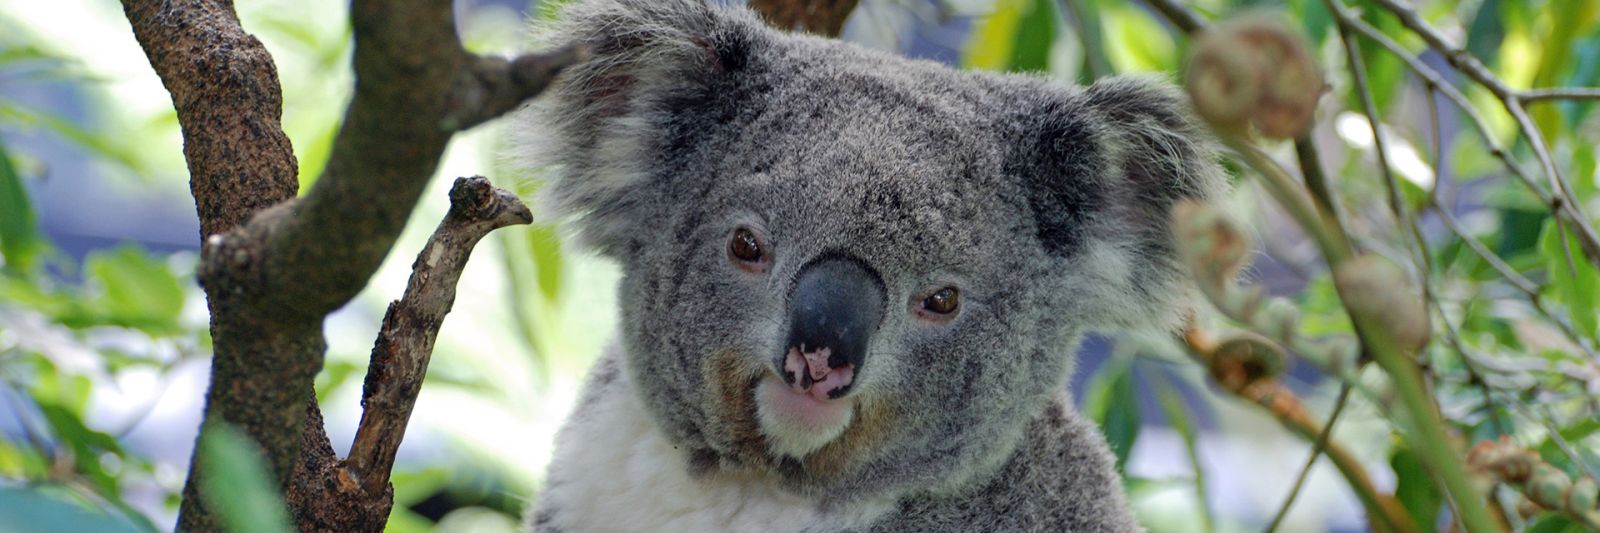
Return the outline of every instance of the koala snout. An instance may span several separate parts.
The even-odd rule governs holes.
[[[836,399],[849,392],[856,378],[862,372],[870,339],[882,320],[885,298],[883,283],[877,273],[860,261],[848,257],[824,256],[804,266],[795,280],[788,303],[789,332],[785,350],[773,361],[779,373],[790,387],[819,399]]]

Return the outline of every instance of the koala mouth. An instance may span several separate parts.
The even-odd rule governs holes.
[[[820,388],[814,385],[808,390],[797,390],[776,376],[770,374],[759,382],[755,391],[758,422],[772,454],[802,458],[840,436],[854,419],[855,397],[840,399],[829,399],[817,392]]]
[[[799,347],[791,347],[784,359],[782,379],[770,374],[756,386],[757,412],[761,430],[766,435],[770,451],[778,455],[804,457],[841,435],[854,419],[855,401],[853,397],[841,398],[854,380],[854,365],[833,366],[828,363],[832,351],[827,348],[804,351]]]

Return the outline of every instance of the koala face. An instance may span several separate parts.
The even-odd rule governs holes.
[[[555,35],[588,43],[596,57],[571,71],[524,124],[536,161],[561,165],[549,192],[591,244],[622,264],[622,335],[631,380],[666,434],[691,454],[692,468],[745,470],[771,476],[803,494],[855,498],[948,487],[996,466],[1013,449],[1024,426],[1065,385],[1078,336],[1086,327],[1169,326],[1182,293],[1166,227],[1166,209],[1179,198],[1211,198],[1222,186],[1222,174],[1173,91],[1156,81],[1118,78],[1087,88],[1056,86],[1038,79],[954,71],[939,65],[896,58],[841,43],[769,30],[744,9],[719,10],[692,0],[655,1],[583,1],[570,8]]]

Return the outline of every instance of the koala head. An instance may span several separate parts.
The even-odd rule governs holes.
[[[1215,199],[1226,179],[1180,95],[1160,80],[1116,77],[1085,88],[1053,84],[1039,78],[956,71],[934,63],[908,60],[826,39],[771,30],[746,9],[709,7],[698,0],[580,0],[566,10],[551,38],[587,43],[594,57],[569,71],[521,122],[521,150],[558,169],[546,191],[592,246],[624,267],[620,295],[627,373],[664,432],[692,457],[690,468],[739,470],[769,475],[802,494],[849,499],[952,487],[996,465],[1014,449],[1026,423],[1063,389],[1084,329],[1172,325],[1184,289],[1166,224],[1168,208],[1180,198]]]

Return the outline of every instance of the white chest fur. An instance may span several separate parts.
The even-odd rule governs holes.
[[[645,411],[625,377],[618,377],[603,395],[567,423],[558,438],[555,454],[538,507],[549,510],[548,523],[563,531],[597,532],[608,531],[763,531],[829,531],[863,525],[889,508],[888,504],[863,506],[857,509],[822,512],[814,501],[779,489],[770,481],[753,476],[717,475],[690,477],[684,453],[671,445]]]

